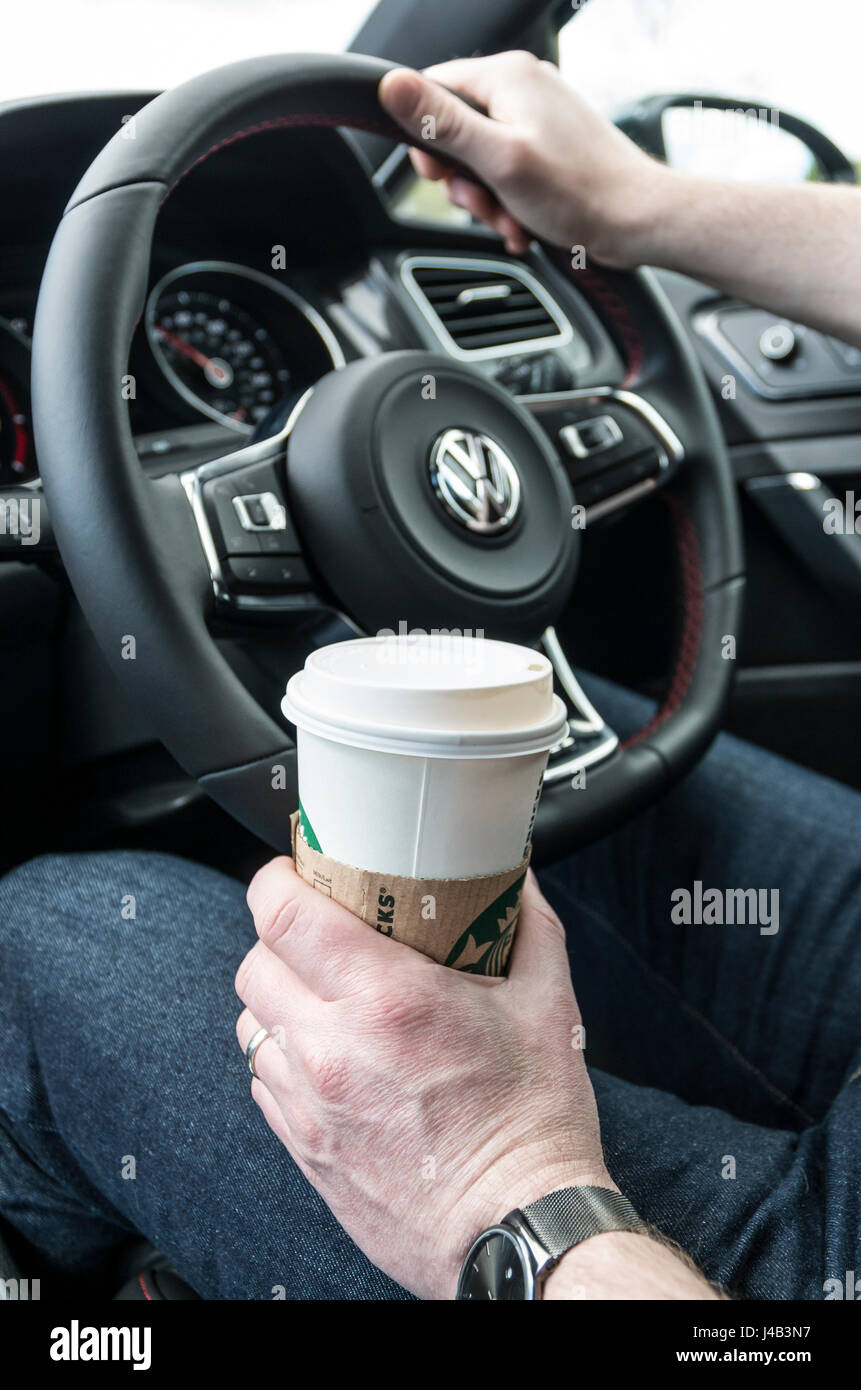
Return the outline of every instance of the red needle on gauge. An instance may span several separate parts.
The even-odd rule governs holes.
[[[156,325],[156,330],[161,338],[165,340],[178,351],[190,359],[204,371],[211,382],[220,385],[227,384],[230,377],[230,371],[226,364],[217,359],[210,358],[184,339],[161,325]]]

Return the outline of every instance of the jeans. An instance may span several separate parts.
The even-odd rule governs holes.
[[[643,1216],[690,1253],[705,1274],[744,1298],[821,1298],[861,1262],[861,795],[723,734],[697,769],[660,802],[608,838],[542,874],[544,890],[566,924],[573,979],[585,1021],[587,1050],[609,1170]],[[255,938],[242,884],[207,868],[163,854],[122,852],[45,857],[20,866],[0,881],[0,1037],[0,1213],[41,1258],[43,1297],[68,1285],[98,1287],[99,1272],[135,1232],[145,1235],[206,1298],[409,1298],[350,1241],[268,1128],[249,1096],[249,1074],[235,1040],[234,970]],[[779,889],[779,927],[673,920],[678,891],[700,881],[703,889]],[[621,734],[632,730],[649,710],[640,698],[593,680],[588,692]]]

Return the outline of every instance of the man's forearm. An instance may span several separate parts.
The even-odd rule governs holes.
[[[594,1236],[569,1251],[546,1281],[543,1297],[552,1300],[716,1300],[722,1295],[702,1277],[686,1259],[658,1239],[645,1235],[626,1232],[609,1232]]]
[[[630,259],[686,273],[718,289],[861,346],[861,189],[820,185],[758,185],[702,179],[656,166],[631,235]]]

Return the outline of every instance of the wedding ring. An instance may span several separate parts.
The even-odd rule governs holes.
[[[263,1041],[271,1036],[265,1028],[260,1028],[253,1034],[248,1043],[245,1052],[246,1059],[249,1069],[253,1076],[257,1077],[254,1064],[255,1055]]]

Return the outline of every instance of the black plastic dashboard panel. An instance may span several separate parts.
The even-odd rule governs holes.
[[[807,327],[749,305],[722,302],[694,315],[693,330],[712,345],[732,369],[737,369],[753,393],[770,400],[793,400],[861,392],[861,349]]]
[[[698,317],[712,312],[725,302],[712,289],[700,282],[674,272],[660,270],[654,272],[667,296],[691,334],[700,360],[717,401],[728,444],[747,444],[758,441],[814,437],[838,434],[861,433],[861,393],[839,394],[845,378],[836,364],[833,377],[834,387],[826,394],[798,399],[769,399],[751,390],[741,374],[736,374],[735,397],[728,396],[723,388],[727,373],[733,374],[725,356],[710,338],[695,331],[694,324]]]

